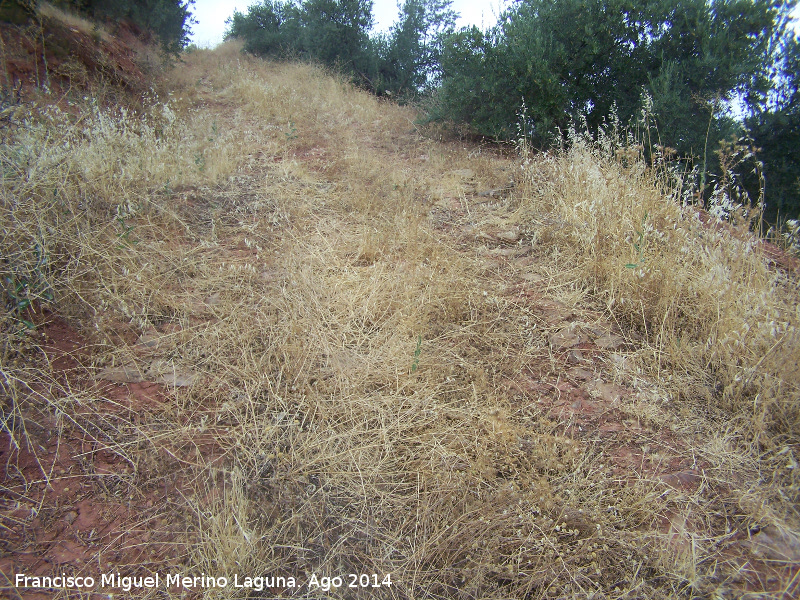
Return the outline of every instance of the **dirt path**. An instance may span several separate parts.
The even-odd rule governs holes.
[[[639,357],[650,351],[642,333],[615,321],[547,241],[547,231],[560,227],[557,217],[524,218],[522,198],[532,191],[515,179],[519,159],[495,149],[424,138],[388,108],[349,96],[334,108],[261,121],[202,79],[192,104],[213,112],[215,129],[266,130],[264,145],[251,148],[247,164],[223,184],[173,186],[158,199],[158,211],[129,217],[137,248],[125,253],[125,299],[144,307],[127,321],[113,311],[97,311],[98,332],[83,334],[54,313],[39,314],[33,383],[19,393],[41,398],[25,405],[25,442],[2,435],[3,551],[0,566],[10,598],[83,597],[74,591],[43,592],[13,587],[13,576],[136,574],[270,575],[297,578],[298,587],[272,586],[261,596],[226,587],[222,597],[325,597],[324,590],[308,585],[312,574],[392,574],[394,587],[376,587],[380,597],[655,598],[659,597],[790,598],[796,592],[800,554],[793,534],[757,524],[742,506],[745,476],[727,472],[707,434],[719,414],[677,404],[658,381],[635,370]],[[167,590],[137,589],[135,597],[216,597],[204,587]],[[335,597],[366,597],[364,590],[342,590]]]

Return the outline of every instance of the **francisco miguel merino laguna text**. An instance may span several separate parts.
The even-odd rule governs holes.
[[[229,586],[236,588],[246,588],[261,592],[266,588],[294,588],[298,587],[295,577],[271,576],[245,577],[241,578],[235,573],[232,580],[226,577],[216,577],[208,576],[204,573],[196,576],[189,576],[182,574],[168,574],[163,579],[159,573],[149,576],[123,576],[119,573],[107,573],[100,576],[99,584],[101,588],[116,588],[126,592],[133,589],[160,588],[163,581],[166,587],[187,588],[225,588]],[[90,576],[29,576],[18,572],[15,576],[15,587],[20,588],[59,589],[94,589],[98,580]]]

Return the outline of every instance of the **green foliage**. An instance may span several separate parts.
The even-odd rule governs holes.
[[[262,4],[257,4],[250,7],[246,15],[236,11],[232,17],[227,21],[228,27],[225,38],[238,38],[244,40],[244,50],[250,53],[263,56],[281,56],[288,48],[297,48],[297,37],[290,37],[288,30],[292,24],[297,26],[298,17],[296,7],[291,1],[283,2],[279,0],[263,0]]]
[[[623,124],[637,125],[641,135],[655,147],[668,148],[698,164],[701,188],[707,195],[713,184],[729,177],[716,150],[724,140],[744,138],[746,130],[728,109],[735,102],[743,102],[751,114],[746,124],[760,152],[766,184],[767,217],[800,215],[800,111],[797,107],[798,42],[790,30],[789,13],[796,4],[795,0],[522,0],[503,14],[497,26],[488,32],[465,28],[447,37],[441,51],[441,85],[429,116],[468,124],[476,133],[502,139],[514,139],[519,106],[525,106],[526,143],[544,147],[559,139],[572,123],[581,122],[594,134],[611,114]],[[752,158],[736,167],[744,170],[736,176],[747,183],[751,198],[760,198],[762,168]]]
[[[662,143],[687,154],[699,152],[705,145],[709,119],[716,118],[712,103],[725,103],[739,93],[753,103],[768,90],[771,41],[783,26],[779,17],[787,11],[787,4],[779,0],[651,0],[640,2],[630,0],[523,0],[503,14],[497,26],[487,33],[466,29],[448,37],[442,52],[442,86],[437,117],[469,122],[479,133],[499,137],[513,136],[516,112],[524,100],[532,120],[535,142],[544,144],[556,129],[563,130],[580,116],[594,132],[613,111],[626,123],[638,113],[643,90],[651,96]],[[728,132],[728,124],[715,125],[721,135]],[[491,110],[482,109],[479,103],[491,104]],[[467,107],[461,105],[460,98],[467,98]]]
[[[476,27],[462,29],[446,37],[442,50],[441,61],[442,83],[435,95],[430,114],[434,120],[448,120],[468,124],[478,133],[498,138],[508,138],[513,135],[515,110],[523,98],[515,93],[513,77],[508,68],[507,56],[496,41],[497,31],[482,32]]]
[[[411,369],[412,374],[416,372],[418,368],[421,354],[421,350],[422,338],[421,334],[418,336],[416,348],[414,352],[414,358]]]
[[[264,0],[261,4],[251,5],[246,15],[237,11],[228,22],[227,38],[239,38],[244,40],[245,50],[257,55],[279,57],[294,56],[317,61],[355,74],[365,61],[364,56],[369,44],[368,32],[372,24],[372,0],[307,0],[303,2],[272,0]]]
[[[228,22],[227,38],[243,39],[245,51],[261,56],[292,57],[315,60],[350,74],[358,84],[378,94],[390,94],[402,97],[414,96],[437,81],[441,42],[444,34],[453,30],[456,15],[450,8],[451,0],[407,0],[400,10],[399,19],[388,34],[369,36],[372,20],[372,0],[264,0],[249,8],[246,15],[237,11]]]
[[[775,76],[777,83],[771,99],[756,107],[746,122],[755,145],[760,149],[759,156],[764,165],[766,206],[765,217],[771,222],[800,218],[800,146],[800,40],[793,34],[789,34],[780,46],[780,56]],[[750,186],[755,185],[750,177]]]
[[[35,302],[51,302],[55,299],[49,281],[49,274],[50,266],[46,255],[39,243],[34,243],[27,254],[27,258],[34,259],[27,262],[16,261],[21,255],[15,256],[6,261],[5,275],[2,280],[2,289],[5,293],[4,298],[7,309],[16,321],[28,329],[34,329],[34,324],[29,320],[24,318],[28,309],[32,307]]]
[[[563,129],[580,114],[586,117],[590,126],[597,127],[614,105],[631,115],[638,97],[641,82],[632,81],[635,70],[632,65],[638,33],[635,20],[628,17],[635,4],[626,0],[527,0],[507,11],[493,30],[483,33],[475,29],[463,30],[448,38],[443,51],[443,79],[440,116],[448,117],[453,103],[465,93],[470,100],[469,122],[479,133],[496,137],[508,137],[513,135],[517,111],[523,101],[528,108],[534,143],[544,143],[555,129]],[[492,105],[490,115],[478,105],[482,102]],[[624,93],[624,87],[635,87],[632,99]]]
[[[325,64],[342,66],[348,69],[356,66],[368,39],[368,32],[372,25],[372,0],[305,0],[300,7],[299,14],[301,48],[304,54]]]
[[[435,84],[438,80],[442,41],[445,35],[452,32],[455,24],[456,14],[450,8],[451,0],[406,0],[400,10],[399,19],[392,28],[387,40],[383,63],[383,75],[389,89],[393,93],[401,95],[412,95]]]

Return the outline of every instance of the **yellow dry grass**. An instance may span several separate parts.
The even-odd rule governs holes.
[[[186,55],[140,112],[81,103],[77,116],[43,108],[9,135],[2,149],[1,272],[9,306],[3,317],[2,364],[6,434],[23,444],[25,415],[35,409],[57,411],[133,464],[132,486],[142,490],[164,470],[180,469],[187,483],[165,517],[185,524],[184,570],[190,574],[296,577],[300,589],[272,592],[290,597],[477,598],[628,598],[729,597],[755,586],[742,574],[750,557],[742,542],[766,526],[798,531],[798,281],[768,269],[753,244],[702,226],[673,196],[668,181],[584,141],[562,155],[521,160],[490,149],[432,140],[415,126],[415,112],[357,91],[316,66],[255,61],[230,43]],[[190,388],[173,390],[154,424],[130,422],[115,429],[78,393],[52,379],[24,325],[24,298],[47,303],[93,340],[82,359],[86,374],[141,358],[120,342],[120,327],[140,333],[170,323],[174,341],[157,358],[199,378]],[[611,382],[631,392],[614,400],[604,417],[625,427],[611,438],[550,410],[570,367],[552,339],[561,330],[606,326],[626,337],[628,343],[596,360],[598,398]],[[661,477],[671,460],[688,457],[696,468],[697,487],[671,486]],[[798,587],[789,563],[778,561],[765,589],[789,594]],[[393,585],[350,590],[348,573],[373,575]],[[313,574],[343,577],[344,587],[329,592],[306,585]],[[248,597],[246,589],[200,589],[207,598]],[[617,462],[619,448],[635,448],[639,468]],[[541,302],[527,302],[520,285]]]
[[[100,25],[80,16],[75,13],[66,11],[52,4],[45,2],[37,3],[37,14],[40,18],[51,19],[59,22],[70,28],[83,33],[103,40],[107,42],[112,39],[106,27]]]
[[[569,153],[561,157],[543,158],[528,166],[530,193],[524,202],[522,223],[534,223],[549,218],[560,223],[559,227],[546,226],[533,231],[548,238],[548,245],[539,247],[543,256],[556,251],[559,260],[575,266],[595,299],[601,301],[616,320],[637,330],[649,340],[647,370],[670,388],[676,400],[702,400],[744,417],[756,443],[767,429],[782,433],[797,432],[800,422],[797,392],[800,387],[800,335],[797,309],[798,279],[768,267],[756,238],[723,225],[703,225],[695,207],[681,206],[679,185],[642,168],[640,164],[629,165],[580,140]]]

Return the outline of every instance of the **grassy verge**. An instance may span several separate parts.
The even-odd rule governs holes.
[[[741,418],[755,444],[781,435],[794,435],[800,428],[800,406],[796,402],[800,381],[796,367],[800,352],[797,307],[797,279],[783,272],[768,268],[757,239],[722,223],[703,223],[696,207],[682,206],[680,182],[671,182],[636,164],[624,167],[621,159],[595,146],[581,142],[565,155],[537,160],[528,169],[530,189],[522,209],[535,234],[545,236],[549,244],[539,246],[543,254],[551,253],[580,271],[580,277],[595,300],[602,302],[612,318],[644,335],[649,342],[648,373],[665,383],[675,401],[692,403],[698,400],[726,411],[727,416]],[[544,215],[558,220],[561,227],[535,227]]]

